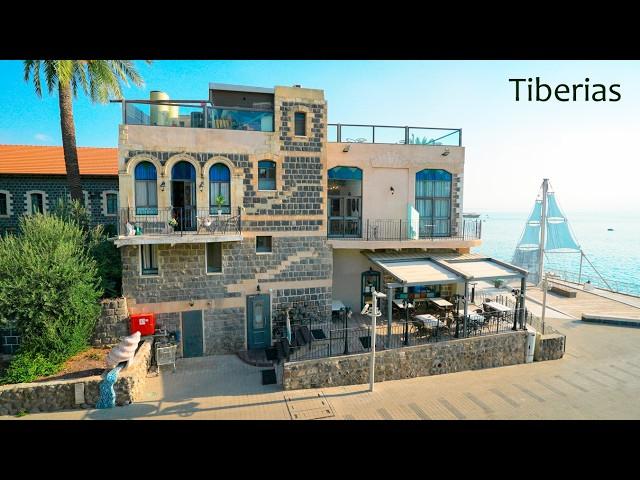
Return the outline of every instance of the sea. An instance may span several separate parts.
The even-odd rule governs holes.
[[[605,281],[615,290],[640,296],[640,214],[573,213],[565,212],[571,228],[585,255],[596,269],[591,267],[587,261],[583,259],[581,282],[589,280],[596,286],[606,287]],[[482,222],[482,247],[473,248],[471,252],[484,254],[509,263],[513,260],[513,254],[524,228],[529,212],[511,213],[499,212],[483,212],[479,218]],[[580,253],[548,253],[545,257],[545,270],[554,272],[570,280],[577,281],[580,268]]]

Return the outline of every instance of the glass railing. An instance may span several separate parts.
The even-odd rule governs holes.
[[[393,126],[367,125],[341,124],[328,124],[327,133],[328,142],[361,143],[393,144],[444,146],[461,146],[462,133],[460,129]]]
[[[235,109],[220,107],[208,108],[208,128],[269,132],[274,132],[274,115],[272,110],[248,109]]]
[[[123,124],[130,125],[163,126],[193,128],[206,128],[251,131],[274,132],[274,115],[272,109],[254,109],[218,107],[212,106],[206,101],[175,101],[167,100],[157,101],[135,100],[122,101],[123,107]]]

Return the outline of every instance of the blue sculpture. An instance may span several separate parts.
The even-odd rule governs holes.
[[[116,396],[114,388],[114,384],[116,383],[120,370],[124,368],[125,362],[122,362],[106,374],[104,379],[100,384],[100,397],[96,405],[96,408],[101,409],[112,408],[115,406]]]

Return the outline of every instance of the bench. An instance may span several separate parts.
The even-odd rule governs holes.
[[[563,285],[553,284],[553,285],[550,290],[552,292],[565,297],[571,298],[575,298],[577,295],[577,290],[574,289]]]
[[[582,321],[595,323],[608,324],[620,326],[625,326],[640,327],[640,318],[635,318],[601,314],[593,313],[583,313],[581,317]]]

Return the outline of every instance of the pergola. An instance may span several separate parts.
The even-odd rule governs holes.
[[[395,289],[414,286],[423,286],[449,284],[464,284],[464,311],[465,333],[468,314],[469,292],[469,284],[480,281],[520,279],[521,283],[520,292],[520,308],[517,321],[522,325],[524,321],[524,313],[527,271],[516,266],[485,256],[474,254],[415,252],[398,252],[362,252],[369,260],[387,274],[393,277],[394,281],[387,283],[388,310],[387,315],[389,336],[392,328],[392,301],[394,297]]]

